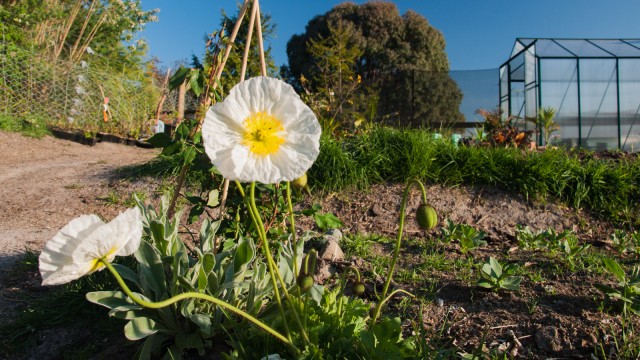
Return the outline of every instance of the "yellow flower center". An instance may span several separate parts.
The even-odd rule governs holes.
[[[92,273],[96,271],[100,270],[106,266],[100,261],[104,259],[104,260],[109,261],[109,258],[117,251],[117,247],[112,247],[106,255],[100,258],[96,258],[94,259],[90,262],[91,266],[91,267],[88,273]]]
[[[248,116],[243,123],[245,130],[241,144],[249,148],[252,153],[261,156],[266,156],[277,152],[285,139],[279,134],[285,130],[281,122],[275,117],[265,112],[258,112]]]

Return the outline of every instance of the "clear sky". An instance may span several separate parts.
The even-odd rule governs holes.
[[[519,37],[619,38],[640,38],[640,0],[411,0],[395,0],[401,14],[411,9],[426,17],[432,25],[443,33],[447,44],[446,49],[452,70],[471,70],[497,68],[508,58],[515,39]],[[203,52],[205,34],[210,33],[219,26],[222,8],[230,15],[237,11],[238,0],[141,0],[144,9],[160,8],[159,22],[149,24],[139,37],[146,39],[150,47],[149,55],[158,57],[164,66],[172,66],[177,61],[191,58],[192,53],[200,57]],[[325,13],[342,0],[261,0],[261,12],[270,14],[276,26],[276,38],[271,41],[272,53],[278,66],[287,63],[286,44],[292,35],[303,32],[308,21],[316,15]],[[366,1],[352,1],[360,4]]]

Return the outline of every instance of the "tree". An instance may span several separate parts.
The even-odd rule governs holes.
[[[283,76],[297,88],[301,90],[300,77],[312,80],[318,59],[309,48],[313,41],[331,36],[330,24],[340,23],[353,29],[349,41],[353,46],[362,49],[362,55],[356,58],[353,64],[354,73],[361,75],[363,88],[368,89],[380,99],[377,108],[377,118],[405,124],[421,125],[426,124],[438,125],[443,123],[459,121],[463,118],[459,110],[462,94],[455,83],[448,75],[449,65],[445,50],[445,41],[441,33],[430,25],[426,19],[411,10],[401,16],[395,4],[386,2],[370,2],[360,5],[349,3],[340,4],[325,14],[314,17],[307,25],[304,33],[295,35],[288,41],[287,50],[289,66],[282,69]]]

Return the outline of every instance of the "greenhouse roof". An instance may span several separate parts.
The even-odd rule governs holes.
[[[526,49],[531,49],[532,45],[536,57],[541,58],[640,58],[640,39],[573,39],[531,38],[517,38],[511,54],[511,58],[516,56]]]

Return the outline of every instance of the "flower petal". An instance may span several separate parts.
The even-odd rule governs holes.
[[[97,215],[83,215],[71,221],[58,232],[52,239],[48,241],[43,250],[39,256],[39,268],[43,281],[43,285],[52,285],[64,283],[78,278],[86,274],[82,272],[82,266],[78,266],[74,261],[72,254],[85,238],[97,229],[105,224]]]
[[[202,128],[203,142],[207,155],[225,178],[247,182],[254,181],[265,183],[276,183],[282,181],[290,181],[303,175],[311,166],[319,154],[319,143],[321,128],[314,114],[302,101],[291,86],[278,79],[263,77],[255,77],[240,83],[232,88],[225,100],[212,106],[207,113]],[[270,137],[262,137],[261,129],[252,122],[252,127],[248,128],[246,124],[249,118],[254,119],[256,113],[263,113],[274,119],[284,129],[275,134],[284,141],[275,145],[263,145]],[[259,145],[250,149],[246,142]],[[269,131],[274,128],[265,128]],[[265,153],[265,148],[270,150]]]

